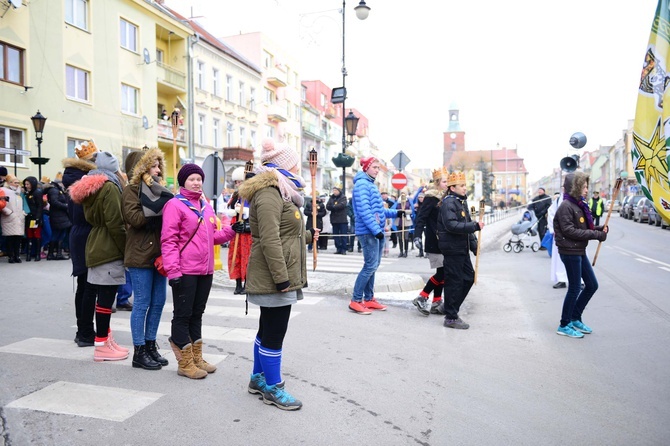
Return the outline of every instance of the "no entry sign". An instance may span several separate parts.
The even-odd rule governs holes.
[[[391,185],[396,189],[400,190],[407,186],[407,177],[402,173],[397,173],[392,176],[391,181]]]

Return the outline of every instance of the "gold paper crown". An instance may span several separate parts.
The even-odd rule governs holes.
[[[98,152],[98,149],[93,140],[83,143],[79,146],[75,147],[75,153],[78,158],[82,159],[87,159],[94,153]]]
[[[460,184],[465,184],[466,182],[466,178],[465,173],[458,171],[456,171],[449,174],[447,180],[447,186],[452,186]]]
[[[448,178],[449,173],[445,166],[441,168],[432,171],[432,175],[433,181],[436,181],[442,178]]]

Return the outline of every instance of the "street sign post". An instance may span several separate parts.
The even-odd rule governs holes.
[[[391,159],[391,162],[401,173],[403,170],[410,162],[411,161],[407,155],[401,150]]]
[[[400,190],[407,186],[408,183],[407,178],[403,173],[397,173],[392,176],[391,180],[391,184],[395,189]]]
[[[31,152],[30,151],[22,150],[7,148],[0,148],[0,154],[8,154],[12,155],[14,154],[24,156],[30,156]]]

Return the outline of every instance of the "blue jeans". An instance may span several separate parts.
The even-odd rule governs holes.
[[[346,238],[348,227],[347,223],[336,223],[332,225],[334,238],[334,242],[336,247],[337,252],[345,252],[347,249],[347,236]]]
[[[117,291],[116,299],[117,305],[122,304],[120,305],[125,305],[129,303],[129,298],[131,297],[133,290],[131,277],[127,269],[125,272],[126,283],[118,286]]]
[[[144,345],[146,341],[155,341],[162,313],[166,300],[166,285],[167,279],[156,271],[155,268],[135,268],[133,267],[128,269],[133,284],[134,300],[130,321],[133,343],[135,346]]]
[[[595,275],[588,258],[586,255],[568,255],[560,254],[561,260],[565,266],[568,280],[568,287],[563,306],[560,325],[564,326],[574,320],[581,320],[582,314],[584,310],[591,298],[598,289],[598,283]],[[582,279],[585,285],[583,291],[581,288],[581,283]]]
[[[358,236],[362,248],[364,259],[364,265],[355,282],[352,298],[353,301],[360,302],[363,298],[367,301],[371,300],[374,296],[374,287],[375,273],[380,263],[384,247],[385,239],[379,240],[374,235],[368,234]]]

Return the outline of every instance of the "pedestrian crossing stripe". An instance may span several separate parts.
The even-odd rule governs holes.
[[[319,256],[317,262],[317,268],[315,272],[327,272],[350,273],[356,273],[360,272],[364,264],[363,256],[331,256],[326,255],[322,256]],[[396,258],[386,258],[382,257],[378,270],[395,263],[400,259]],[[308,266],[308,279],[311,272],[312,274],[312,269]]]
[[[207,325],[202,325],[202,337],[205,342],[210,341],[241,342],[253,342],[256,336],[258,330],[254,329],[223,327]],[[112,331],[130,332],[130,326],[127,320],[112,317],[110,324]],[[171,325],[167,323],[159,324],[158,334],[165,336],[171,336]]]
[[[222,300],[227,301],[244,302],[245,297],[241,296],[237,297],[231,296],[229,292],[225,291],[212,289],[208,298],[218,301]],[[303,291],[304,299],[298,301],[298,305],[315,305],[322,301],[324,297],[317,297],[321,293],[307,289]],[[249,306],[249,314],[252,315],[252,309],[256,310],[255,314],[257,318],[260,313],[259,307],[251,304]],[[208,305],[205,311],[205,315],[212,314],[213,306]],[[244,306],[234,307],[241,309],[241,315],[244,316]],[[231,317],[241,317],[231,311]],[[294,313],[292,309],[291,317],[293,317]],[[296,315],[301,313],[295,312]]]
[[[94,364],[93,357],[94,347],[79,348],[75,343],[70,340],[43,338],[29,338],[22,341],[0,347],[0,353],[6,353],[27,355],[88,362]],[[176,372],[178,367],[176,359],[171,349],[165,350],[161,349],[160,354],[170,361],[168,365],[161,369]],[[203,350],[203,357],[206,361],[215,365],[223,361],[228,355],[216,354],[209,354]],[[120,361],[104,361],[109,364],[124,366],[132,366],[132,347],[128,359]]]
[[[122,388],[118,388],[59,381],[44,388],[14,401],[4,407],[8,408],[23,409],[93,418],[118,422],[123,422],[137,413],[155,402],[165,394]],[[105,402],[103,406],[94,402]]]

